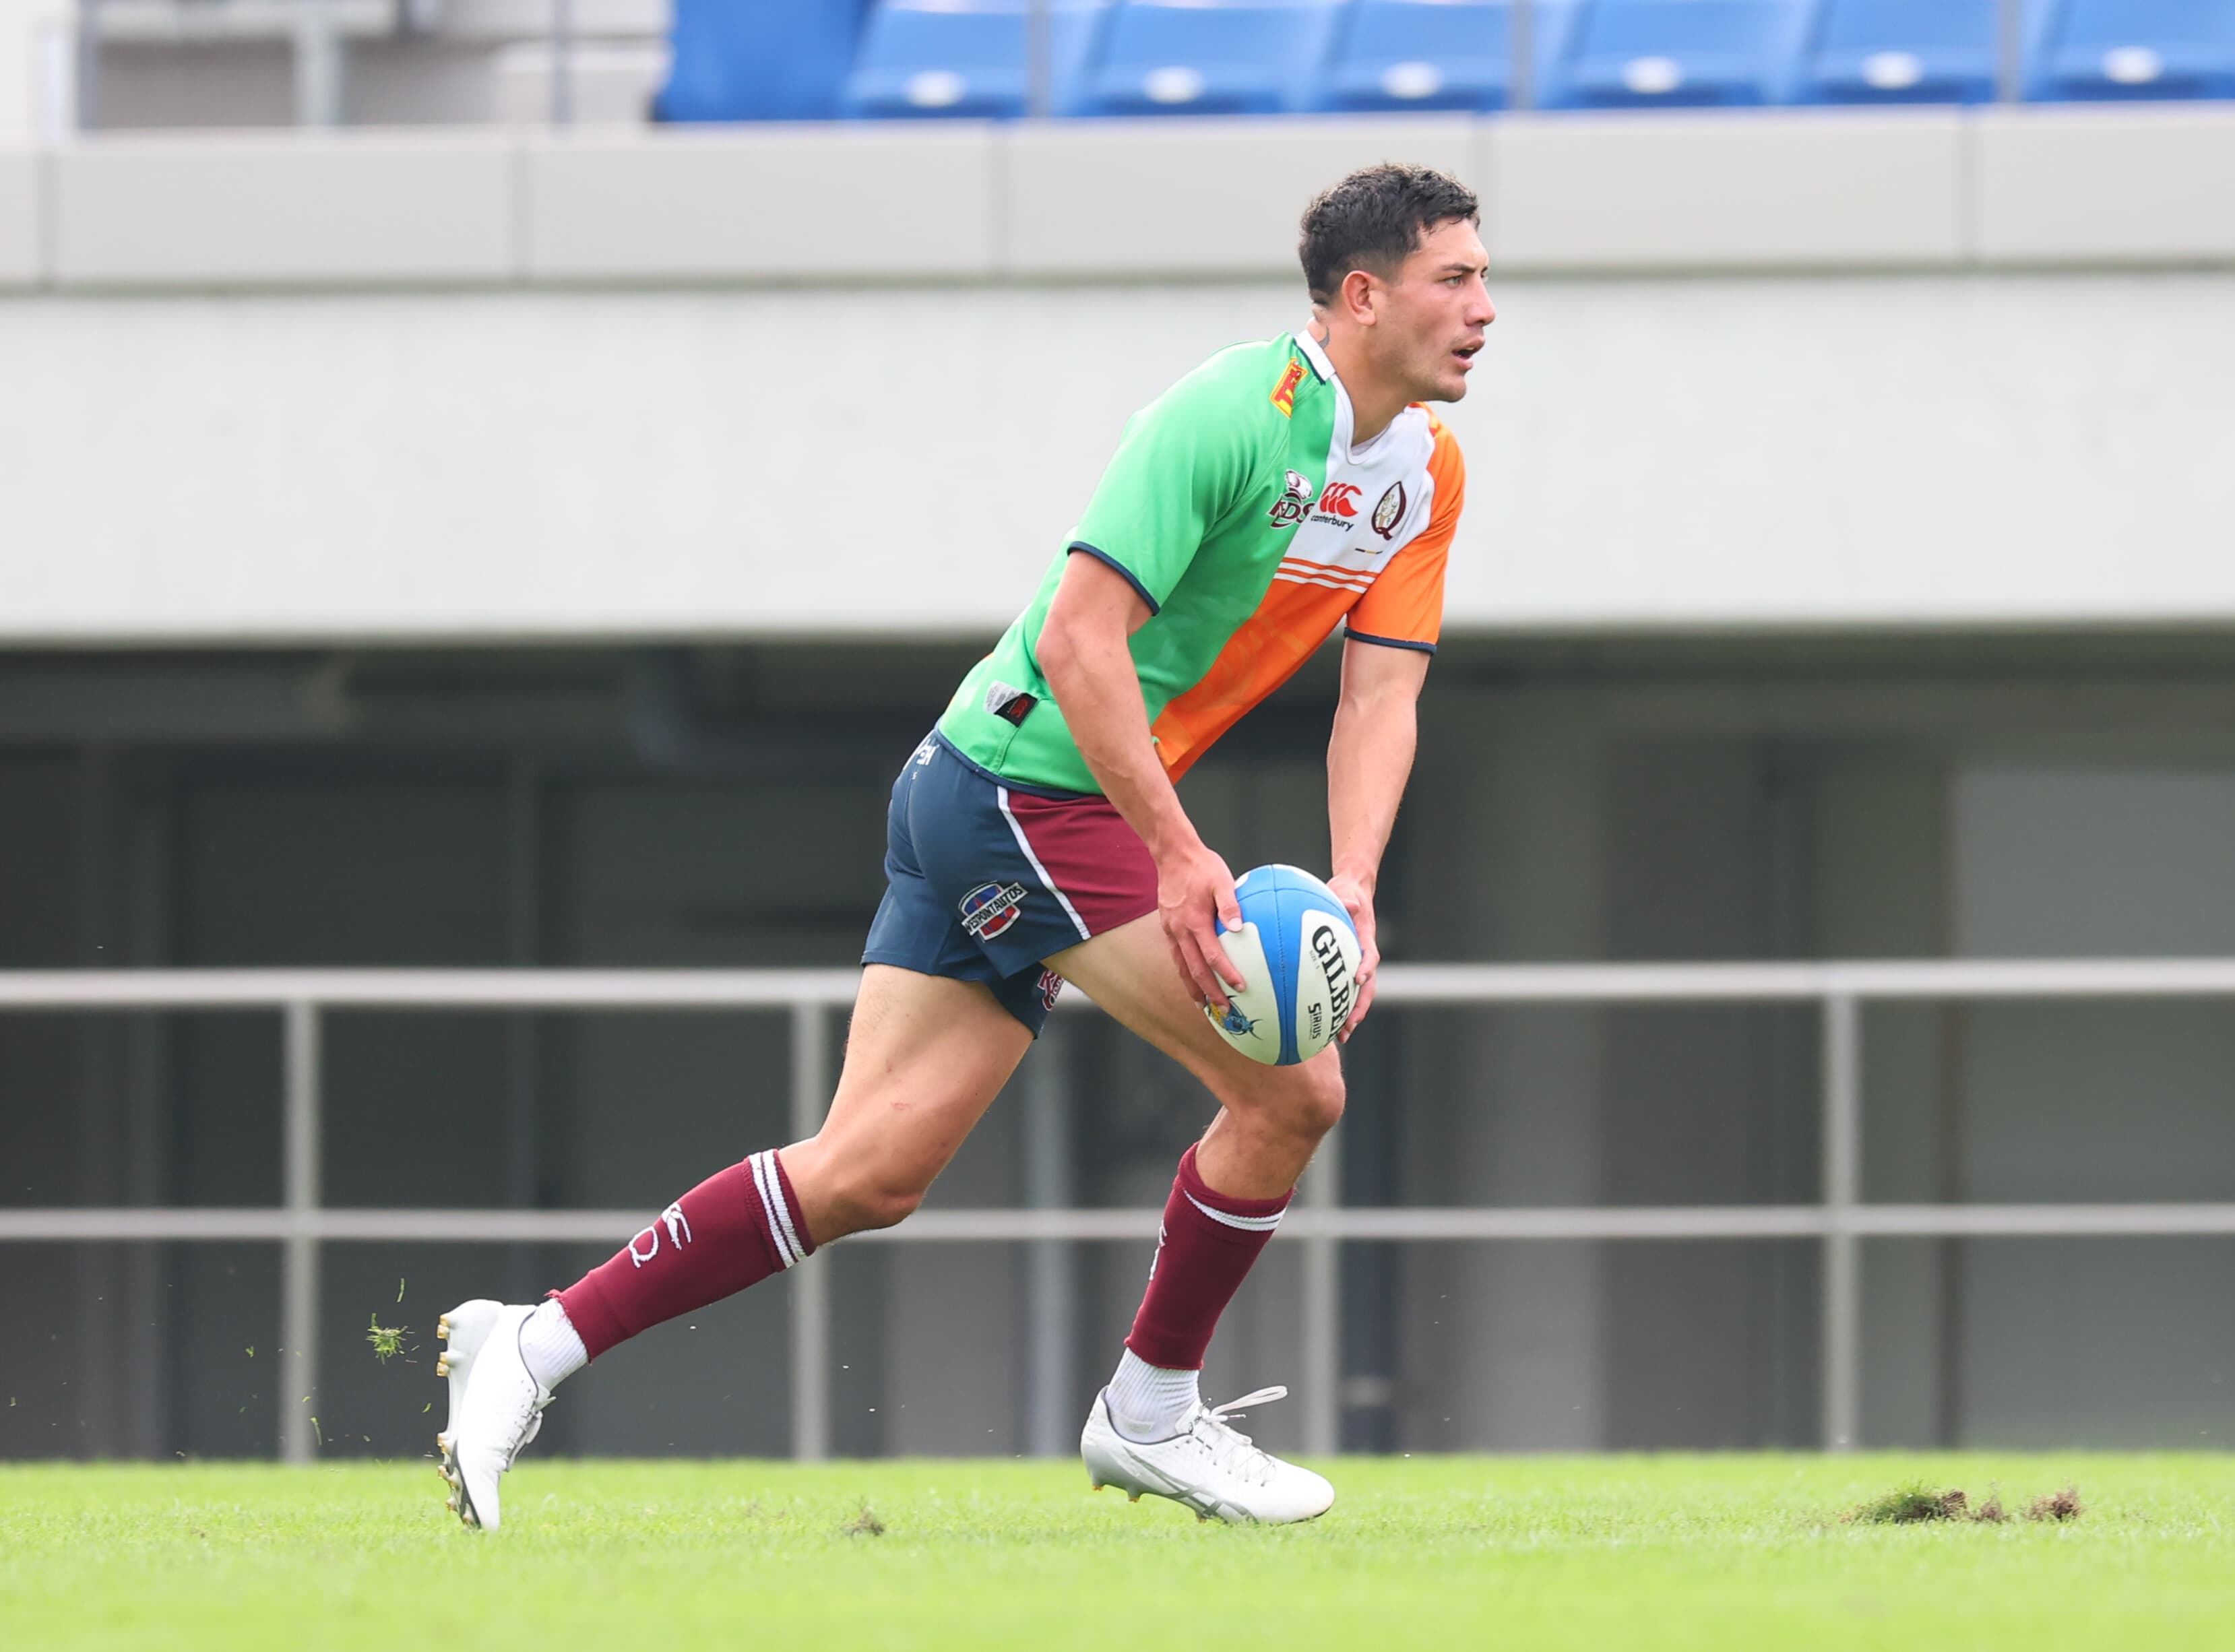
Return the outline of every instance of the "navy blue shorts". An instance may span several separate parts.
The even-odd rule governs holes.
[[[1064,983],[1043,961],[1081,941],[1153,912],[1157,907],[1157,871],[1146,847],[1105,797],[1018,786],[980,768],[934,733],[914,751],[892,788],[886,864],[888,888],[872,924],[862,961],[987,985],[1006,1009],[1037,1036]]]

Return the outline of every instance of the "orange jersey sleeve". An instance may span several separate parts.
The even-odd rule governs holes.
[[[1446,427],[1431,416],[1433,445],[1427,468],[1434,488],[1428,525],[1384,567],[1348,613],[1347,630],[1357,640],[1433,652],[1439,638],[1448,553],[1465,501],[1465,464],[1458,446]]]

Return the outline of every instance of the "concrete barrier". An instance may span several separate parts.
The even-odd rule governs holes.
[[[1864,267],[1948,265],[1962,258],[1964,240],[1963,121],[1953,110],[1558,116],[1483,124],[1489,207],[1486,240],[1497,265],[1509,270]]]
[[[499,133],[377,134],[107,138],[61,148],[52,155],[50,279],[74,287],[502,282],[516,278],[517,144]]]
[[[38,283],[44,268],[42,160],[34,151],[0,153],[0,287],[28,287]]]
[[[2174,263],[2235,259],[2235,112],[2201,106],[2164,108],[1989,111],[1976,118],[1975,257],[1989,263]]]
[[[632,134],[461,131],[109,136],[53,150],[0,149],[0,283],[67,288],[708,282],[1216,279],[1290,274],[1298,213],[1314,192],[1353,166],[1389,158],[1439,165],[1478,187],[1493,263],[1505,272],[1790,271],[2235,262],[2235,108],[2192,104],[2154,109],[1805,110],[1655,115],[1081,121],[1046,125],[801,126]]]
[[[1219,119],[1065,123],[1014,129],[1004,147],[1007,174],[1003,267],[1019,276],[1272,274],[1295,271],[1299,213],[1315,192],[1359,166],[1388,160],[1436,166],[1480,187],[1471,121],[1456,116],[1322,121]]]
[[[982,277],[993,274],[995,239],[995,138],[988,127],[976,123],[930,128],[772,128],[530,139],[525,154],[524,268],[531,280],[704,280],[828,277],[844,281],[916,276]]]

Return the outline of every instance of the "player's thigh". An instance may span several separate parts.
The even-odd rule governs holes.
[[[1314,1135],[1334,1123],[1343,1105],[1340,1059],[1333,1045],[1308,1061],[1283,1067],[1255,1062],[1229,1046],[1212,1026],[1177,969],[1158,915],[1151,914],[1050,956],[1047,964],[1128,1028],[1185,1066],[1231,1111],[1275,1114],[1297,1129]]]
[[[784,1162],[816,1240],[898,1220],[914,1207],[1007,1081],[1032,1041],[1032,1033],[982,984],[872,963],[865,967],[836,1092],[823,1124],[813,1138],[785,1150]]]

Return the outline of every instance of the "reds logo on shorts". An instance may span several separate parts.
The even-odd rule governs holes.
[[[1065,979],[1052,970],[1044,970],[1039,977],[1039,988],[1044,1010],[1052,1012],[1065,984]]]
[[[982,941],[995,938],[1011,928],[1016,921],[1026,891],[1020,883],[986,882],[973,889],[958,903],[964,928],[973,936]]]

